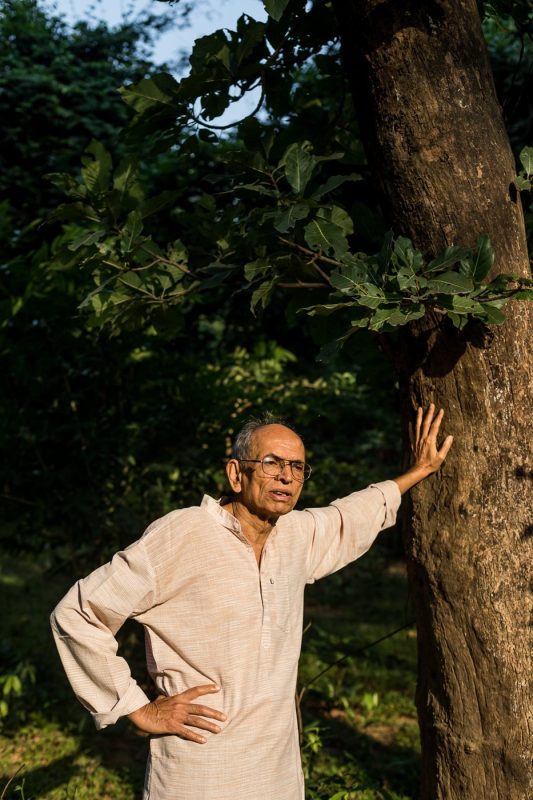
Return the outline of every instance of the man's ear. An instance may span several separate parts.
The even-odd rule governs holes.
[[[236,494],[241,491],[241,483],[242,475],[240,463],[237,459],[230,459],[226,465],[226,475],[232,491]]]

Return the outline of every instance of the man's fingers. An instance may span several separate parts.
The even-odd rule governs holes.
[[[215,684],[210,684],[206,685],[202,685],[196,686],[184,691],[179,695],[175,695],[187,700],[193,700],[203,695],[220,691],[220,687]]]
[[[195,704],[184,704],[183,707],[187,712],[188,714],[198,716],[208,717],[222,721],[226,721],[226,716],[224,713],[206,706]]]
[[[433,419],[435,408],[435,404],[431,403],[423,419],[421,433],[421,438],[423,439],[427,438],[428,432]]]
[[[417,411],[416,423],[415,428],[415,440],[414,444],[416,448],[416,446],[420,440],[420,436],[423,416],[423,408],[419,407]]]
[[[200,729],[209,731],[212,733],[217,734],[221,732],[221,728],[217,725],[208,721],[202,717],[193,715],[189,715],[185,723],[188,726],[192,726]]]
[[[440,409],[437,415],[433,420],[431,425],[429,429],[429,435],[436,439],[444,414],[444,409]]]
[[[445,459],[453,443],[453,435],[448,435],[444,441],[442,446],[438,451],[437,455],[443,460]]]
[[[201,744],[205,744],[207,741],[206,737],[193,731],[193,730],[182,725],[178,725],[173,732],[178,735],[182,738]]]

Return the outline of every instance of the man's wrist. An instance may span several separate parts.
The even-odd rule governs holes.
[[[397,484],[402,494],[403,494],[411,488],[434,472],[434,470],[429,467],[417,466],[415,465],[401,475],[393,479]]]
[[[128,719],[134,724],[138,724],[141,720],[145,718],[147,713],[152,705],[153,703],[149,702],[127,714]]]

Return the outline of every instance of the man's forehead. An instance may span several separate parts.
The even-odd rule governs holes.
[[[263,456],[269,453],[273,453],[282,457],[293,458],[305,458],[305,449],[302,440],[295,432],[283,425],[279,424],[270,424],[257,429],[253,435],[253,445],[257,455]]]

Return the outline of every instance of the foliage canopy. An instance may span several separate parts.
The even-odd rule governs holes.
[[[167,72],[123,88],[122,95],[134,114],[124,136],[133,147],[147,147],[145,158],[170,148],[185,171],[187,162],[207,158],[211,170],[202,176],[192,215],[183,207],[192,200],[184,185],[145,199],[138,184],[136,162],[129,158],[114,167],[107,152],[96,142],[87,150],[81,182],[69,176],[55,176],[71,200],[57,210],[55,218],[77,223],[80,233],[55,258],[57,269],[79,264],[93,276],[96,286],[84,300],[96,325],[107,324],[117,330],[147,321],[153,324],[170,309],[176,316],[220,287],[226,292],[248,291],[254,313],[262,312],[282,290],[290,291],[289,317],[299,311],[327,317],[336,312],[336,321],[322,321],[332,343],[325,354],[338,347],[358,328],[389,332],[431,311],[446,316],[460,330],[471,317],[491,325],[504,322],[503,307],[509,298],[532,298],[531,281],[504,273],[491,282],[489,274],[494,257],[488,231],[481,235],[474,249],[457,244],[440,253],[420,253],[400,232],[386,233],[360,142],[340,56],[335,18],[330,3],[293,1],[266,3],[269,20],[261,23],[243,13],[233,31],[219,30],[196,41],[190,59],[190,73],[178,81]],[[234,101],[255,88],[260,92],[261,114],[253,113],[239,124],[232,138],[219,140],[214,131],[229,126],[213,123]],[[159,236],[149,220],[166,204],[173,204],[179,238],[168,241]],[[533,148],[522,147],[517,187],[527,193],[531,190]],[[520,3],[515,10],[517,35],[525,36]]]

